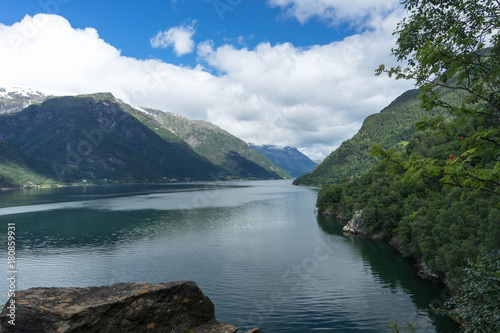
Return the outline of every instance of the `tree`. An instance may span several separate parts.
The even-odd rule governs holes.
[[[398,25],[394,33],[397,37],[397,47],[391,51],[397,60],[408,64],[387,69],[382,64],[376,72],[378,76],[384,72],[397,79],[415,80],[417,88],[421,88],[421,106],[427,110],[438,108],[446,108],[450,117],[440,117],[426,120],[418,124],[420,130],[429,129],[447,137],[448,141],[458,142],[458,150],[445,159],[417,156],[397,161],[394,154],[377,149],[377,153],[389,160],[396,161],[399,167],[406,171],[405,178],[424,178],[436,180],[446,185],[472,189],[477,192],[483,191],[500,196],[500,0],[406,0],[402,2],[408,14]],[[460,100],[447,98],[446,92],[452,90],[459,93]]]
[[[481,254],[476,262],[470,262],[468,267],[464,269],[464,273],[463,284],[460,286],[458,294],[445,303],[445,308],[439,311],[457,317],[462,320],[465,332],[475,333],[484,332],[500,332],[500,299],[498,296],[500,292],[500,250]]]

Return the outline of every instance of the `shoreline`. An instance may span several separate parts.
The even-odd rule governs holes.
[[[370,234],[358,229],[351,229],[345,232],[345,227],[352,221],[355,219],[357,214],[354,214],[353,219],[350,219],[346,216],[340,213],[335,212],[329,208],[323,212],[319,212],[320,214],[328,216],[333,216],[340,222],[345,222],[343,234],[346,235],[353,235],[383,242],[387,244],[398,251],[401,256],[405,259],[409,259],[414,267],[416,268],[416,275],[422,279],[427,280],[442,287],[449,292],[449,288],[446,282],[446,277],[440,277],[429,269],[425,263],[420,259],[411,256],[404,258],[404,253],[401,246],[397,240],[397,236],[393,235],[390,240],[385,239],[379,234]],[[447,316],[457,323],[462,327],[462,321],[451,315]],[[363,224],[361,228],[365,228]]]
[[[256,179],[251,178],[247,179],[224,179],[202,180],[185,181],[167,182],[155,182],[133,183],[120,183],[106,184],[84,183],[71,184],[37,185],[25,185],[18,187],[0,187],[0,192],[7,191],[21,190],[42,189],[58,188],[73,187],[86,187],[109,186],[136,185],[161,185],[186,184],[207,183],[226,182],[249,181],[272,181],[281,180],[286,181],[291,179],[280,178],[280,179],[271,178],[267,179]]]
[[[417,270],[416,275],[422,278],[430,281],[434,283],[443,285],[445,288],[449,288],[446,282],[446,277],[440,277],[435,273],[431,271],[421,259],[410,256],[408,258],[412,263],[412,264]],[[405,256],[402,248],[397,240],[397,236],[393,234],[390,240],[385,239],[379,234],[371,234],[367,233],[363,230],[352,230],[348,231],[343,231],[344,234],[349,234],[374,240],[383,242],[389,245],[394,248],[399,252],[401,256]],[[340,213],[333,211],[328,208],[325,212],[319,212],[320,214],[328,216],[333,216],[340,222],[346,222],[345,227],[352,220],[346,216]]]
[[[440,277],[430,270],[422,260],[414,257],[406,257],[412,262],[412,266],[416,268],[416,275],[422,279],[427,280],[444,288],[450,290],[446,282],[446,277]],[[383,242],[387,244],[398,251],[401,256],[404,257],[404,253],[402,248],[397,240],[397,236],[393,234],[391,240],[384,239],[380,234],[371,234],[358,230],[351,230],[349,231],[343,231],[344,235],[353,235]],[[328,216],[333,216],[340,222],[347,222],[344,227],[348,225],[349,222],[353,220],[342,214],[333,211],[328,208],[327,211],[320,212],[320,214]],[[457,323],[462,327],[462,322],[457,318],[451,315],[447,316]]]

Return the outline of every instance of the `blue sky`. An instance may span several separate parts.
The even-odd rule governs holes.
[[[356,27],[349,27],[348,21],[336,26],[313,19],[303,25],[296,20],[287,19],[279,8],[271,6],[263,0],[184,0],[171,1],[167,0],[137,1],[123,0],[119,1],[77,0],[36,0],[34,1],[9,1],[3,4],[0,14],[0,22],[9,25],[19,21],[26,15],[34,15],[40,13],[51,13],[63,16],[76,28],[94,27],[105,41],[121,50],[123,55],[140,59],[157,58],[175,64],[192,66],[197,64],[195,54],[176,56],[171,49],[153,49],[150,44],[150,39],[159,31],[164,31],[175,26],[189,25],[194,19],[196,32],[192,39],[196,42],[211,40],[217,45],[230,43],[251,48],[263,42],[269,42],[273,44],[289,42],[298,48],[318,44],[327,44],[333,41],[342,39],[355,31]]]
[[[378,112],[412,84],[374,77],[374,71],[380,63],[394,64],[389,52],[394,43],[392,32],[404,14],[397,0],[207,0],[120,1],[72,0],[41,0],[37,1],[4,1],[0,6],[0,85],[15,85],[74,93],[89,93],[97,91],[110,91],[117,97],[139,106],[152,107],[181,114],[186,117],[211,121],[248,142],[295,146],[314,159],[322,159],[358,130],[366,116]]]

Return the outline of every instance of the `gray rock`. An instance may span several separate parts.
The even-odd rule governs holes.
[[[362,215],[362,210],[358,210],[360,211],[356,211],[352,219],[343,227],[343,231],[347,233],[365,235],[367,234],[365,226],[365,222]]]
[[[389,240],[389,244],[396,248],[399,252],[403,253],[403,248],[400,243],[397,235],[393,235],[390,241]]]
[[[142,283],[123,283],[101,287],[71,288],[34,288],[16,292],[15,299],[16,308],[15,315],[15,326],[8,323],[11,319],[6,311],[7,303],[0,316],[0,332],[6,332],[46,333],[57,332],[118,332],[122,333],[133,332],[161,332],[182,333],[187,331],[197,333],[234,333],[239,329],[232,325],[218,322],[215,318],[214,306],[208,297],[204,295],[195,282],[187,281],[156,284]]]
[[[431,269],[423,260],[419,259],[417,261],[418,275],[422,277],[423,278],[431,280],[436,282],[441,281],[441,278],[438,274],[431,270]]]

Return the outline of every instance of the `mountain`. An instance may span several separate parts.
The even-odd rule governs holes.
[[[358,133],[348,140],[344,141],[338,149],[334,151],[310,173],[297,178],[294,182],[295,185],[313,185],[338,184],[345,178],[362,175],[378,163],[378,159],[370,157],[371,146],[378,143],[385,149],[394,149],[398,151],[402,150],[409,141],[414,137],[416,128],[415,123],[424,119],[425,116],[436,116],[444,113],[444,111],[437,110],[430,113],[420,108],[420,102],[417,98],[421,90],[414,89],[405,92],[379,113],[367,117]],[[455,98],[452,92],[447,92],[449,99]]]
[[[21,184],[31,185],[29,184],[55,184],[56,182],[49,163],[40,160],[32,156],[26,154],[19,148],[4,141],[0,141],[0,188],[11,187],[15,187]]]
[[[296,147],[278,147],[274,145],[261,145],[261,146],[249,143],[250,148],[254,149],[270,160],[271,162],[280,167],[293,177],[297,177],[310,172],[318,165],[305,155],[300,152]]]
[[[217,126],[209,122],[198,120],[191,120],[176,114],[153,109],[132,107],[129,106],[126,110],[158,134],[166,139],[172,140],[176,139],[172,135],[189,145],[195,152],[204,157],[214,164],[220,167],[229,175],[233,177],[256,178],[290,178],[290,176],[282,169],[273,164],[270,160],[248,146],[248,144]]]
[[[22,87],[16,87],[8,86],[6,87],[0,87],[0,114],[5,113],[11,113],[18,112],[22,110],[32,104],[40,103],[44,101],[49,98],[60,95],[69,95],[65,94],[48,91]]]
[[[61,182],[76,182],[85,179],[97,181],[104,180],[119,182],[156,182],[172,179],[212,180],[212,174],[217,174],[220,169],[196,153],[184,142],[168,142],[123,110],[121,106],[111,94],[104,93],[90,95],[58,97],[49,99],[39,105],[32,105],[20,112],[0,115],[0,139],[20,148],[24,153],[40,159],[42,163],[50,163],[55,178]]]
[[[99,182],[156,182],[177,179],[209,180],[224,179],[274,179],[289,178],[288,174],[259,153],[249,148],[246,143],[209,122],[191,120],[172,113],[135,107],[116,99],[109,93],[87,95],[56,97],[59,93],[16,87],[0,88],[0,139],[9,144],[9,152],[17,147],[21,160],[29,159],[30,163],[20,163],[18,167],[6,169],[6,165],[1,165],[0,176],[5,178],[1,184],[51,183],[55,179],[60,182],[76,182],[86,179]],[[39,165],[49,163],[50,172],[43,177],[35,177],[40,170],[32,170],[33,161],[39,161]],[[23,176],[19,175],[13,177],[13,169],[19,170]],[[1,160],[6,160],[5,150],[0,152]],[[6,175],[18,181],[6,181]]]

